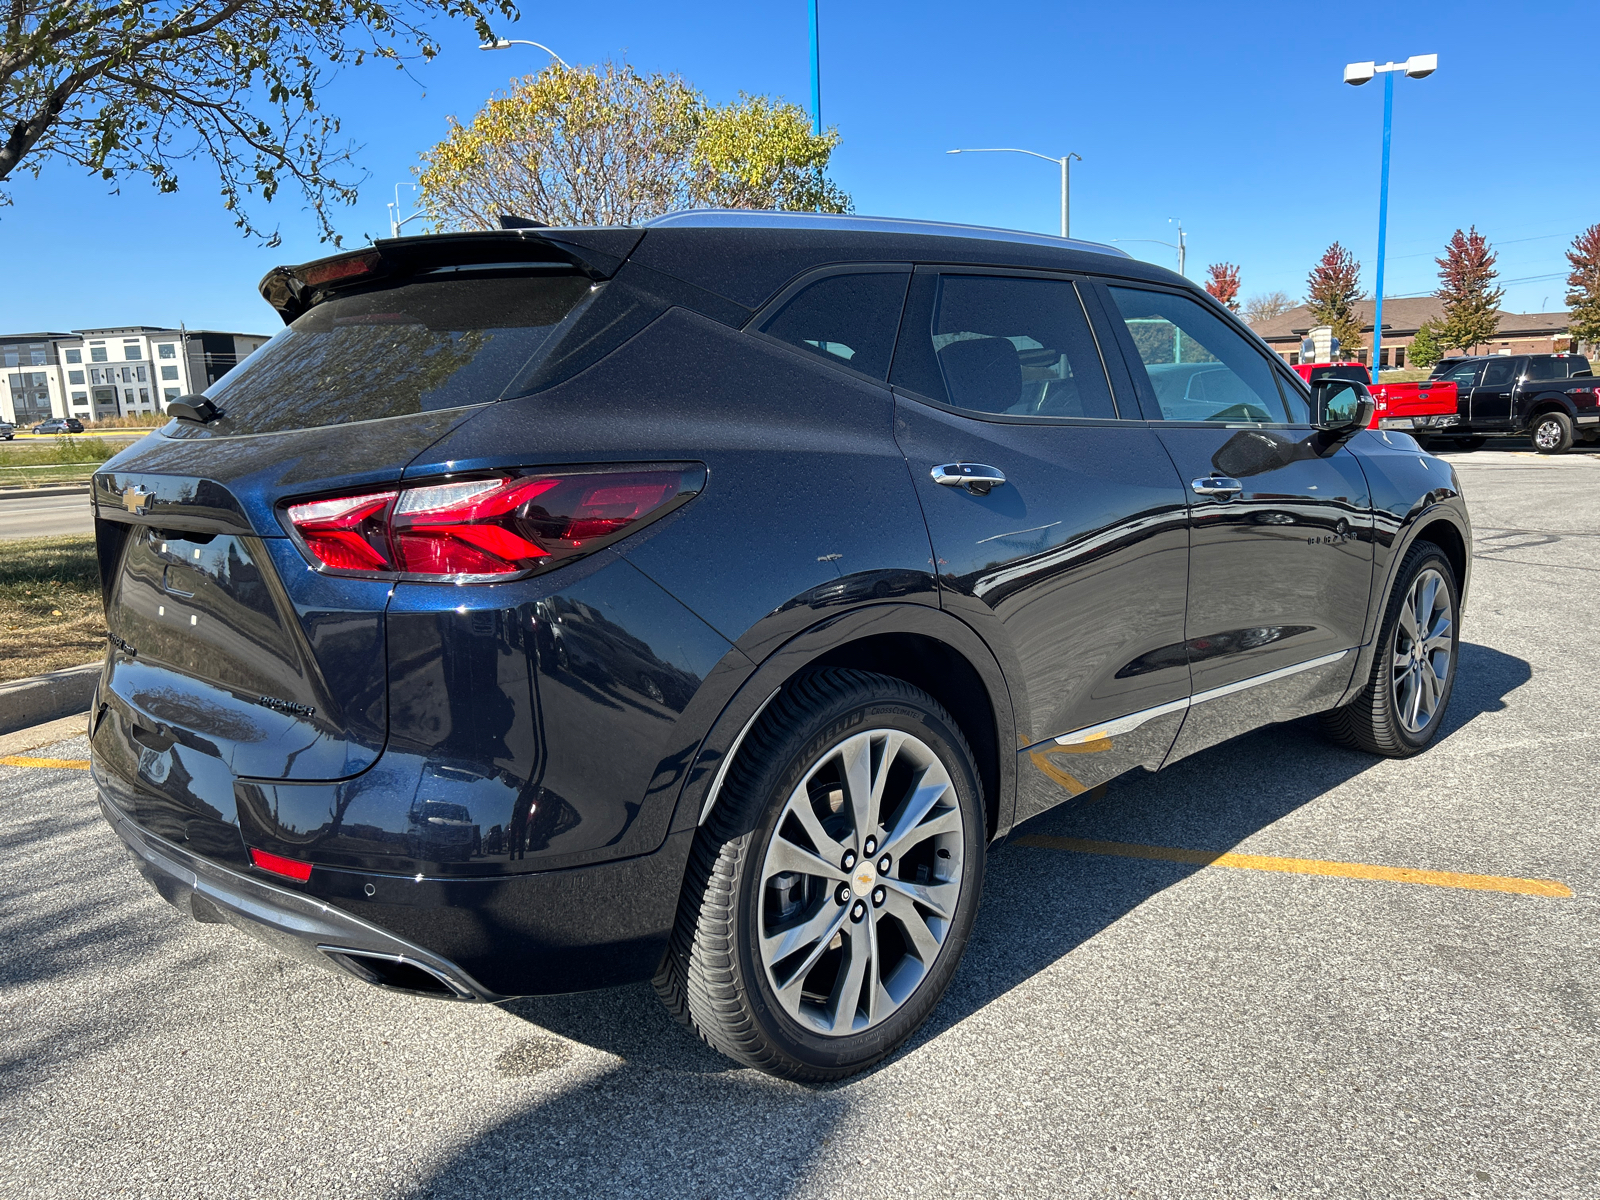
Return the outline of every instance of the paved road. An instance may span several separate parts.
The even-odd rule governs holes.
[[[93,523],[87,489],[74,493],[59,493],[22,491],[10,493],[0,492],[0,539],[33,538],[65,534],[93,533]]]
[[[1600,1193],[1600,688],[1588,618],[1600,573],[1600,455],[1543,459],[1483,451],[1458,457],[1479,529],[1460,676],[1443,741],[1417,760],[1377,761],[1329,746],[1302,723],[1248,736],[1030,823],[1028,834],[1561,881],[1570,898],[1145,860],[1013,845],[994,854],[974,941],[950,994],[915,1043],[873,1072],[837,1087],[804,1088],[731,1067],[671,1023],[645,987],[481,1009],[402,999],[273,956],[233,931],[184,919],[148,892],[99,820],[82,770],[0,767],[0,1185],[30,1196],[440,1197],[518,1195],[710,1196],[1531,1197],[1589,1200]],[[81,759],[81,738],[46,752]]]

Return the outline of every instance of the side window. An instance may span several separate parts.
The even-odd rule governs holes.
[[[1296,375],[1278,372],[1278,383],[1289,414],[1291,424],[1310,424],[1312,419],[1312,406],[1309,394],[1309,385]],[[1365,383],[1365,380],[1358,379],[1355,381]]]
[[[1064,280],[953,274],[919,280],[919,287],[933,287],[932,305],[915,305],[896,360],[894,381],[956,407],[979,413],[1031,417],[1115,419],[1117,415],[1098,352],[1074,284]]]
[[[1464,393],[1475,386],[1476,377],[1480,368],[1481,364],[1475,364],[1458,368],[1442,378],[1456,384],[1459,393]]]
[[[761,332],[881,380],[887,377],[910,273],[873,272],[830,275],[803,288],[761,326]]]
[[[1497,358],[1489,363],[1485,370],[1482,385],[1487,387],[1508,385],[1512,380],[1514,375],[1515,363],[1511,358]]]
[[[1568,360],[1554,357],[1536,356],[1530,359],[1527,375],[1530,380],[1558,380],[1567,378]]]
[[[1268,362],[1244,338],[1196,301],[1175,294],[1112,286],[1111,294],[1130,335],[1163,418],[1172,421],[1290,423],[1291,418]],[[1292,420],[1303,423],[1309,418],[1297,412]]]

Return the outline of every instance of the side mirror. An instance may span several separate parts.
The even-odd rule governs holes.
[[[1367,387],[1357,381],[1331,378],[1324,378],[1312,382],[1314,426],[1322,433],[1342,440],[1370,426],[1376,413],[1376,403]]]

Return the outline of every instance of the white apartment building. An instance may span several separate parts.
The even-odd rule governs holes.
[[[70,416],[86,422],[111,417],[164,412],[167,400],[204,390],[268,340],[267,335],[138,326],[76,330],[69,333],[33,333],[0,337],[0,418],[22,426],[53,416]]]

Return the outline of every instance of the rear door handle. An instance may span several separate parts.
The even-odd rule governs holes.
[[[1215,496],[1224,500],[1230,499],[1242,492],[1242,484],[1237,480],[1227,477],[1214,475],[1194,479],[1191,485],[1193,492],[1202,495]]]
[[[960,462],[934,466],[930,473],[934,482],[942,486],[961,487],[976,495],[985,495],[994,487],[1004,485],[1007,479],[999,469],[984,464]]]

